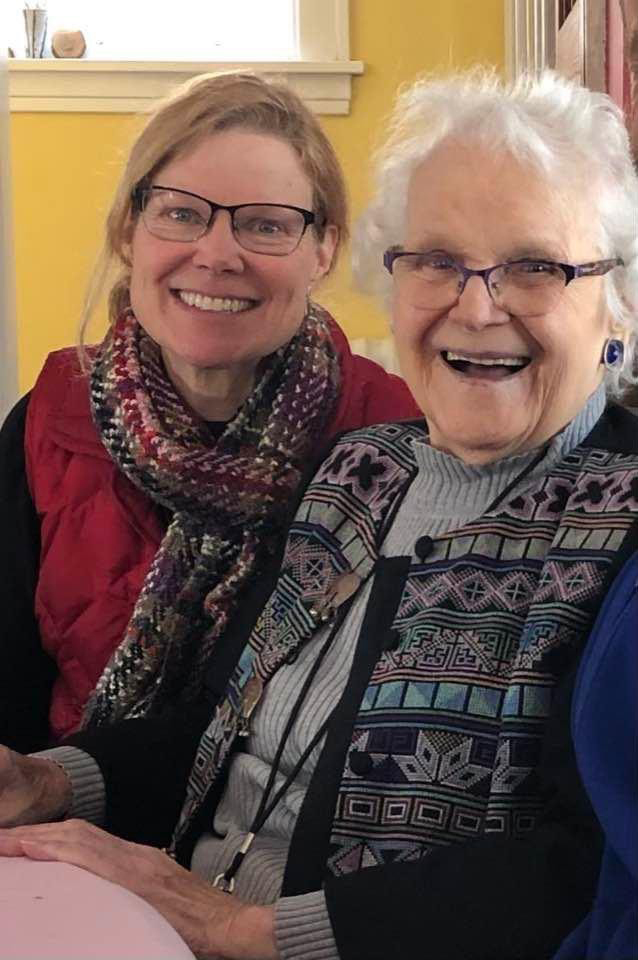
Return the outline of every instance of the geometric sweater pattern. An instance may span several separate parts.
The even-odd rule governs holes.
[[[358,709],[336,802],[326,872],[339,876],[372,866],[421,858],[437,846],[471,840],[488,833],[520,838],[535,828],[543,803],[536,774],[553,688],[586,641],[620,545],[638,518],[638,457],[580,445],[535,483],[511,492],[496,508],[461,528],[435,537],[430,555],[409,565],[392,625],[393,643],[377,658]],[[250,679],[263,685],[318,629],[313,612],[344,575],[354,573],[361,583],[373,575],[383,540],[417,468],[412,445],[423,440],[423,428],[407,424],[390,424],[351,432],[337,442],[307,490],[290,530],[279,580],[249,640],[228,689],[200,743],[174,841],[178,841],[223,770],[239,728],[242,699]],[[358,752],[366,763],[351,762]]]

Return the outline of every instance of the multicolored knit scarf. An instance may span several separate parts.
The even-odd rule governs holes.
[[[157,503],[170,510],[173,516],[149,571],[124,636],[105,669],[85,710],[84,725],[91,727],[157,711],[167,704],[191,702],[200,691],[206,661],[235,609],[238,596],[263,556],[278,543],[306,460],[312,454],[335,409],[339,387],[339,363],[333,347],[325,311],[311,304],[299,331],[290,343],[269,357],[257,385],[217,441],[204,422],[186,406],[166,374],[159,346],[145,333],[130,310],[113,325],[95,357],[91,379],[91,396],[94,419],[105,447],[127,477]]]

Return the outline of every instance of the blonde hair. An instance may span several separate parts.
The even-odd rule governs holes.
[[[327,224],[337,228],[337,241],[330,270],[348,234],[348,205],[344,177],[334,150],[316,118],[297,95],[282,82],[272,81],[251,73],[222,73],[198,76],[180,87],[167,99],[158,105],[132,147],[106,220],[104,243],[88,287],[81,321],[79,341],[81,351],[88,325],[111,277],[113,281],[108,293],[108,315],[110,324],[130,305],[129,290],[132,264],[128,249],[136,216],[132,204],[132,193],[139,182],[151,180],[160,169],[176,157],[188,151],[205,137],[221,131],[240,128],[277,137],[290,145],[298,155],[302,168],[313,188],[313,210],[318,216],[316,232],[321,240]]]

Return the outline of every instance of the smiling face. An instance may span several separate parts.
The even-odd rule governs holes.
[[[135,223],[132,239],[131,303],[137,319],[150,336],[159,344],[170,367],[219,370],[249,369],[292,338],[303,319],[309,285],[329,269],[335,242],[334,229],[328,227],[322,242],[309,226],[296,250],[287,256],[271,256],[245,251],[234,238],[228,212],[218,211],[208,232],[200,240],[186,243],[152,237],[140,216]],[[152,183],[194,193],[221,204],[268,203],[287,204],[313,210],[313,189],[294,150],[283,140],[242,129],[234,129],[208,136],[188,152],[173,159],[157,173]]]
[[[396,344],[403,375],[427,419],[432,444],[470,463],[484,463],[539,446],[563,428],[578,412],[602,379],[601,353],[611,325],[604,302],[602,278],[573,280],[553,310],[537,316],[514,316],[494,305],[481,278],[471,277],[456,304],[445,310],[428,309],[406,284],[394,283],[393,319]],[[444,251],[465,267],[479,269],[526,256],[578,264],[602,258],[595,241],[592,202],[576,189],[558,194],[531,168],[520,165],[513,157],[468,144],[449,142],[440,146],[414,173],[409,188],[404,249],[415,251]],[[449,352],[476,362],[450,362]]]

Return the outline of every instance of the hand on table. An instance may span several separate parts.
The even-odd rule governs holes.
[[[40,823],[60,818],[69,809],[71,798],[71,786],[63,770],[55,763],[47,759],[24,756],[0,745],[0,826]]]
[[[210,886],[157,849],[125,841],[81,820],[70,820],[66,822],[0,829],[0,856],[25,856],[35,860],[55,860],[73,864],[120,885],[147,901],[167,920],[182,937],[196,956],[202,958],[231,958],[235,960],[275,960],[278,956],[274,940],[272,908],[249,905]]]

